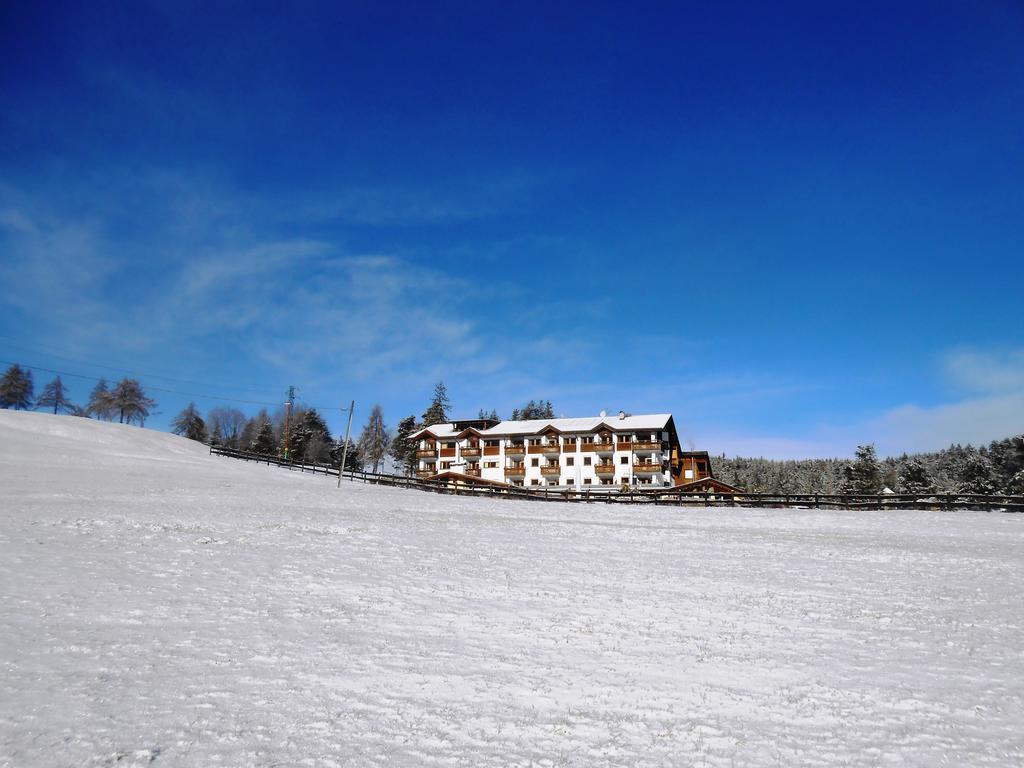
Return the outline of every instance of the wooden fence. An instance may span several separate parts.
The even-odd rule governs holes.
[[[648,489],[629,488],[623,491],[617,488],[577,490],[504,486],[472,485],[449,479],[431,480],[405,476],[346,470],[343,477],[349,481],[414,489],[423,491],[455,495],[586,503],[635,504],[708,507],[789,508],[890,510],[899,509],[948,510],[966,510],[1024,512],[1024,496],[1017,495],[941,494],[917,495],[903,494],[836,494],[696,493],[671,487]],[[211,454],[283,467],[296,471],[317,473],[338,477],[338,467],[285,459],[218,447],[210,447]]]

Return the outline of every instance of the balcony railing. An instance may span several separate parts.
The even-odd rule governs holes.
[[[472,447],[467,446],[462,449],[461,453],[463,457],[480,456],[481,454],[481,447],[478,446]]]
[[[541,467],[541,474],[545,476],[552,475],[559,475],[561,471],[561,466],[557,464],[554,464]]]
[[[483,450],[483,454],[489,456],[495,456],[500,454],[500,446],[494,445],[496,446],[484,446]]]
[[[506,476],[525,476],[526,470],[525,464],[522,466],[518,466],[506,467],[504,472]]]
[[[436,460],[437,456],[436,448],[431,449],[418,449],[416,452],[416,457],[419,459],[432,460]]]
[[[656,442],[652,441],[637,441],[632,444],[633,451],[657,451],[662,449],[662,444],[660,441]]]
[[[645,473],[655,473],[660,472],[664,469],[661,463],[652,463],[644,462],[642,463],[635,463],[633,466],[633,472],[642,474]]]
[[[600,453],[610,452],[614,451],[614,444],[609,441],[607,442],[602,442],[582,443],[581,447],[583,451],[599,452]]]
[[[507,444],[505,447],[505,453],[508,455],[524,454],[526,450],[526,446],[523,444]]]
[[[610,462],[605,463],[601,463],[594,466],[594,470],[597,474],[601,475],[606,474],[614,474],[615,470],[615,465]]]
[[[445,458],[452,457],[456,456],[456,448],[440,448],[440,456]]]
[[[481,470],[478,468],[466,468],[463,473],[468,476],[475,477],[481,477]]]
[[[528,452],[532,454],[537,453],[559,453],[561,449],[559,444],[556,442],[554,443],[532,444],[528,446]]]

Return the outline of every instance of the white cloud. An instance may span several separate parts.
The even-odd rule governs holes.
[[[746,435],[734,433],[699,435],[698,442],[714,452],[775,458],[800,458],[830,456],[850,456],[857,444],[874,443],[880,455],[886,456],[939,450],[953,443],[980,445],[1024,432],[1024,350],[1011,349],[997,352],[959,347],[943,357],[943,372],[948,383],[970,393],[961,399],[929,406],[908,403],[885,409],[878,415],[853,424],[825,424],[798,436]]]
[[[1024,349],[1003,351],[979,350],[967,348],[959,348],[948,353],[945,360],[945,369],[952,383],[970,392],[1024,392]]]

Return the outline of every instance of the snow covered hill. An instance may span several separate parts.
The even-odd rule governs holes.
[[[2,411],[0,429],[0,766],[206,765],[383,765],[1007,766],[1024,764],[1024,516],[992,514],[649,509],[458,498],[358,485],[210,456],[204,447],[167,434],[68,417]]]

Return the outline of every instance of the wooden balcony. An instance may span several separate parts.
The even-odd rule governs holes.
[[[626,440],[616,442],[616,450],[625,451],[631,450],[633,442]]]
[[[526,446],[523,444],[507,444],[505,447],[505,455],[521,455],[525,454],[526,450]]]
[[[526,469],[525,465],[521,466],[505,467],[504,473],[506,477],[524,477],[526,473]]]
[[[556,476],[560,474],[562,467],[558,464],[554,464],[541,467],[541,474],[544,476],[554,475]]]
[[[538,445],[528,445],[528,453],[533,454],[539,454],[560,453],[561,449],[560,445],[557,443],[546,443]]]
[[[467,468],[463,471],[463,475],[464,474],[471,477],[481,477],[481,470],[478,468]]]
[[[594,465],[594,470],[597,475],[607,475],[614,474],[615,470],[615,465],[610,462]]]
[[[437,456],[436,448],[432,449],[417,449],[416,454],[417,459],[422,459],[430,461],[432,460],[436,460]]]
[[[467,447],[462,448],[461,455],[465,457],[477,457],[481,455],[482,450],[480,446],[472,447],[467,446]]]
[[[634,474],[649,474],[658,473],[663,471],[663,467],[661,463],[647,462],[633,463],[633,470]]]
[[[483,455],[488,456],[495,456],[499,455],[501,450],[500,446],[484,446],[483,451]]]
[[[444,458],[455,457],[456,453],[456,448],[440,448],[440,456]]]
[[[662,448],[662,442],[640,441],[632,443],[632,449],[634,452],[641,451],[660,451]]]
[[[582,451],[586,452],[609,453],[614,452],[614,444],[610,442],[604,442],[582,443],[581,446]]]

